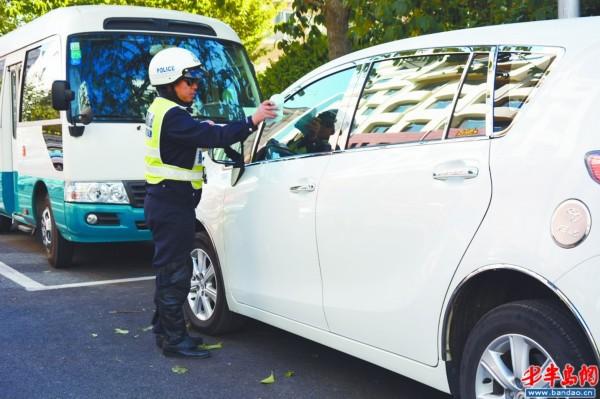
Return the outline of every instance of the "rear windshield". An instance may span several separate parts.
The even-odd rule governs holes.
[[[201,119],[209,118],[217,122],[241,119],[255,110],[259,103],[259,92],[252,68],[244,49],[240,44],[208,38],[176,35],[133,33],[111,33],[104,32],[69,36],[68,45],[68,79],[75,96],[71,109],[72,115],[78,115],[88,107],[92,110],[95,122],[143,122],[147,109],[157,93],[150,84],[148,76],[148,66],[151,59],[161,49],[175,46],[185,48],[196,54],[208,72],[201,82],[196,98],[192,107],[194,116]]]

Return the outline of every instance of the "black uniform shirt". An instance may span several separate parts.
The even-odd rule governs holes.
[[[256,129],[252,122],[251,116],[241,121],[234,121],[222,126],[205,122],[199,122],[192,118],[188,111],[181,107],[173,107],[165,114],[162,124],[160,142],[160,155],[163,163],[188,169],[193,167],[197,154],[197,148],[222,148],[244,140]]]

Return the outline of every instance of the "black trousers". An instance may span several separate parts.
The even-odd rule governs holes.
[[[164,335],[168,343],[173,345],[182,341],[186,337],[187,332],[183,309],[184,304],[190,289],[190,282],[192,274],[192,265],[190,253],[193,249],[195,233],[195,209],[199,202],[201,194],[201,190],[193,190],[189,182],[177,182],[167,180],[155,185],[148,184],[144,205],[146,221],[152,233],[155,248],[153,260],[153,265],[156,270],[156,284],[154,300],[156,308],[153,320],[153,333]]]

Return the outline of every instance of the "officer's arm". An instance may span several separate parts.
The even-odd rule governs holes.
[[[241,121],[235,121],[222,126],[205,122],[199,122],[195,120],[184,110],[178,107],[172,109],[167,112],[163,120],[163,135],[165,135],[174,142],[194,147],[207,148],[222,148],[244,140],[256,129],[249,117]]]

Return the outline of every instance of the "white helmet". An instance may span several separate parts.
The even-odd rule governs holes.
[[[151,60],[149,66],[149,73],[150,83],[154,86],[158,86],[172,83],[184,76],[199,79],[202,65],[197,57],[190,51],[186,49],[175,47],[160,50]]]

